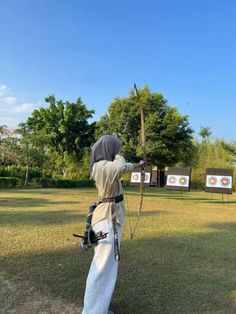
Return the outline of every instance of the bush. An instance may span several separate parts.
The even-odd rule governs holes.
[[[23,181],[19,178],[13,177],[0,177],[0,188],[9,188],[21,186],[23,185]]]
[[[130,185],[130,180],[122,180],[122,186],[125,187],[129,187]]]
[[[10,177],[19,178],[23,180],[24,180],[26,175],[26,171],[27,167],[25,166],[21,166],[14,165],[10,166],[0,166],[0,177]],[[41,169],[37,167],[30,167],[29,170],[29,179],[33,178],[37,178],[42,177],[42,169]]]
[[[190,188],[193,190],[204,190],[205,188],[205,183],[202,179],[194,178],[196,179],[191,179],[190,184]]]
[[[35,178],[37,179],[33,179],[33,185],[42,187],[53,188],[65,188],[84,187],[94,187],[94,183],[93,181],[88,179],[80,180],[72,180],[60,179],[42,178]]]

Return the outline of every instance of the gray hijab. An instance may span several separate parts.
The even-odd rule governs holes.
[[[119,152],[122,145],[120,141],[114,136],[110,135],[104,135],[98,139],[96,143],[92,146],[91,150],[90,163],[90,176],[91,176],[93,164],[101,160],[113,161],[117,153]]]

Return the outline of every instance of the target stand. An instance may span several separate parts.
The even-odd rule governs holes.
[[[233,169],[213,168],[207,168],[206,171],[205,186],[205,190],[206,192],[217,193],[221,193],[222,195],[222,201],[224,204],[224,194],[228,194],[228,207],[229,205],[229,195],[233,193]]]

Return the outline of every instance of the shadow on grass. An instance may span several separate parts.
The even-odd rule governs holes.
[[[201,196],[196,196],[196,194],[199,194],[199,191],[193,192],[191,191],[184,192],[183,196],[181,191],[168,190],[164,190],[158,189],[154,192],[150,191],[150,187],[144,194],[144,196],[154,198],[170,199],[177,200],[181,200],[183,199],[193,201],[203,201],[216,202],[223,203],[220,193],[213,193],[214,197],[208,193],[204,191],[200,191],[201,192]],[[127,195],[128,194],[133,195],[137,193],[138,195],[139,191],[137,190],[131,190],[130,188],[126,190]],[[234,197],[234,195],[229,195],[229,202],[232,203],[236,203],[236,201]],[[224,202],[228,204],[228,198],[226,193],[224,196]],[[202,196],[204,194],[207,196]],[[233,198],[233,200],[230,199]]]
[[[193,197],[190,195],[184,195],[183,197],[178,195],[176,196],[169,196],[165,197],[165,199],[185,201],[198,201],[203,203],[216,204],[228,205],[229,204],[236,204],[236,200],[232,200],[225,198],[224,200],[220,199],[213,198],[207,197],[209,198],[203,197]]]
[[[176,313],[186,314],[193,313],[235,313],[236,309],[232,294],[235,290],[235,266],[236,252],[235,248],[236,234],[231,230],[236,228],[236,223],[222,223],[207,226],[221,231],[202,234],[183,235],[179,234],[169,234],[154,238],[129,240],[123,241],[121,249],[122,253],[117,284],[111,306],[115,313],[120,314],[167,313],[171,314]],[[44,293],[59,296],[69,301],[82,302],[87,274],[92,256],[92,250],[87,253],[80,252],[78,244],[74,243],[70,249],[47,252],[22,256],[10,257],[2,263],[3,269],[19,280],[26,280]]]
[[[208,224],[207,226],[214,229],[223,230],[226,232],[230,233],[234,233],[235,232],[236,234],[236,222],[234,223],[230,222],[226,222],[224,223],[212,224]]]
[[[0,207],[18,207],[16,208],[23,207],[34,207],[47,206],[52,204],[56,204],[60,205],[65,204],[78,204],[81,202],[77,201],[69,201],[61,200],[55,201],[44,199],[40,199],[25,197],[20,198],[12,197],[5,197],[1,199],[0,200]]]
[[[27,225],[54,225],[61,224],[63,225],[71,223],[75,223],[76,221],[81,222],[81,219],[85,223],[87,212],[83,212],[81,213],[77,210],[68,210],[40,211],[36,210],[32,211],[24,211],[19,210],[15,211],[1,211],[0,226],[9,225],[9,226]],[[164,211],[143,211],[142,214],[143,217],[166,215],[170,214],[170,212]],[[134,212],[130,212],[128,217],[136,217],[138,213]]]
[[[196,201],[204,201],[208,200],[207,201],[211,199],[202,197],[197,198],[193,198],[190,196],[186,196],[184,195],[183,197],[178,195],[179,196],[170,196],[166,197],[166,199],[177,200],[181,200]]]
[[[62,224],[62,225],[71,223],[75,223],[76,221],[81,222],[81,220],[85,221],[86,217],[85,213],[78,214],[78,211],[74,210],[74,211],[70,210],[66,211],[61,210],[49,211],[21,211],[1,211],[0,226],[9,225],[7,226],[30,225],[57,225]]]
[[[141,216],[144,217],[156,216],[157,217],[163,215],[171,215],[171,212],[170,211],[158,210],[148,211],[144,209],[143,209],[141,213]],[[137,215],[137,211],[128,212],[127,210],[127,216],[132,217],[136,217]]]
[[[219,204],[227,206],[231,204],[232,205],[236,204],[236,201],[229,201],[229,202],[225,200],[226,201],[222,201],[218,200],[219,201],[214,200],[210,200],[204,203],[210,203],[208,204],[212,203],[215,204]]]
[[[23,188],[15,189],[0,189],[1,192],[12,194],[26,194],[24,193],[31,194],[40,194],[49,195],[53,194],[53,195],[57,194],[64,195],[70,194],[74,194],[75,191],[78,191],[78,195],[80,190],[84,192],[86,189],[86,193],[93,193],[97,194],[96,189],[91,187],[82,187],[78,188],[39,188],[35,189],[27,188],[21,189]]]

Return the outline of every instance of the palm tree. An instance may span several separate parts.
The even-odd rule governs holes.
[[[201,127],[199,134],[201,136],[203,141],[204,141],[208,140],[212,133],[209,127],[205,127],[201,126],[200,129]]]

